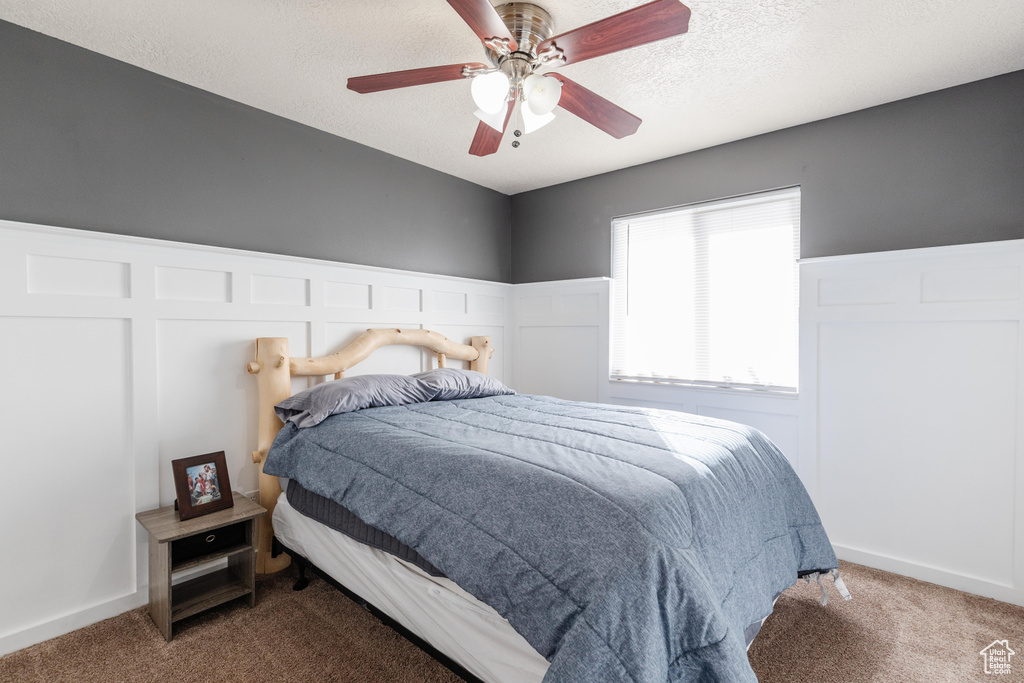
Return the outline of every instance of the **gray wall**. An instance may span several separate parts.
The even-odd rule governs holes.
[[[1024,238],[1024,70],[997,77],[623,170],[512,196],[513,283],[610,275],[610,221],[615,216],[793,185],[802,186],[802,256],[809,257]]]
[[[509,282],[511,271],[509,198],[500,193],[191,87],[0,20],[0,218],[21,221]]]
[[[797,184],[803,187],[802,255],[810,257],[1024,237],[1024,71],[623,170],[511,197],[182,84],[0,20],[0,218],[501,281],[528,282],[609,274],[609,229],[613,216]]]

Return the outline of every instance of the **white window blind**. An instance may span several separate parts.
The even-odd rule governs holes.
[[[613,222],[613,298],[611,375],[612,379],[662,381],[796,392],[798,371],[798,281],[800,188],[791,188],[618,219]]]

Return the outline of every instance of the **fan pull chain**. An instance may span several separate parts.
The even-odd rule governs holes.
[[[513,148],[518,148],[521,144],[518,138],[522,137],[522,130],[525,126],[523,122],[521,111],[521,107],[524,106],[520,98],[517,96],[514,108],[512,120],[511,120],[514,138],[511,144]]]

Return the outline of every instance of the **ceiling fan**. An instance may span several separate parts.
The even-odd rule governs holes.
[[[482,41],[490,64],[468,63],[415,69],[349,78],[348,88],[360,94],[467,78],[472,79],[471,92],[478,109],[475,114],[480,121],[469,151],[473,155],[486,156],[496,152],[517,104],[525,133],[532,132],[552,120],[554,107],[558,106],[619,139],[637,132],[641,119],[561,74],[541,72],[685,33],[688,29],[690,9],[677,0],[657,0],[553,37],[553,22],[548,12],[533,3],[515,2],[494,6],[487,0],[447,0]],[[513,140],[513,147],[519,147],[519,140]]]

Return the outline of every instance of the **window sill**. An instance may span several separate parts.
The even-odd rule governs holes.
[[[752,386],[707,384],[664,379],[649,378],[649,379],[609,377],[609,382],[614,384],[619,383],[626,385],[672,387],[688,390],[735,395],[740,394],[751,396],[759,396],[787,400],[795,400],[799,398],[799,392],[795,390],[789,390],[778,388],[764,388]]]

